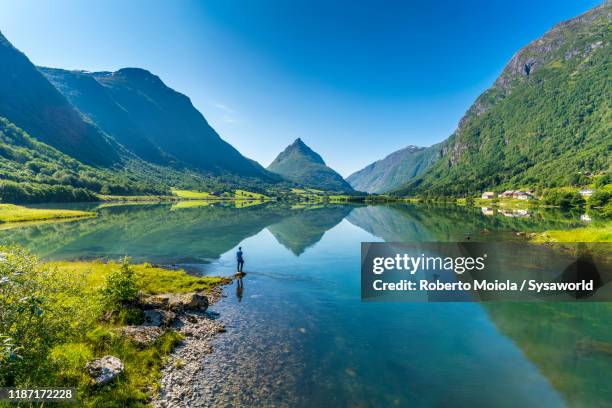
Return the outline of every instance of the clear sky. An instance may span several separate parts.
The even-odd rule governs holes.
[[[0,0],[0,30],[15,46],[27,54],[35,64],[69,69],[114,70],[124,67],[142,67],[160,76],[167,85],[188,95],[222,137],[248,156],[267,166],[282,149],[299,136],[344,176],[408,144],[427,146],[447,138],[474,99],[492,83],[513,53],[560,21],[576,16],[601,2],[593,0],[494,0],[368,1],[270,0],[168,1]]]

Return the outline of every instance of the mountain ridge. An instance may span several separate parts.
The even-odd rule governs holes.
[[[145,160],[179,169],[183,167],[218,174],[228,172],[243,176],[259,177],[265,180],[278,181],[276,177],[268,172],[258,163],[245,157],[232,146],[223,140],[191,102],[189,97],[169,87],[156,75],[142,68],[123,68],[114,72],[106,71],[99,72],[69,71],[56,68],[39,67],[39,69],[56,88],[80,111],[123,145]]]
[[[360,170],[352,174],[346,179],[353,188],[357,190],[375,194],[385,193],[398,187],[410,179],[416,177],[422,173],[439,158],[439,144],[428,147],[422,147],[411,145],[391,153],[385,157],[372,163]]]
[[[80,114],[35,67],[25,54],[13,46],[0,31],[0,116],[7,118],[16,125],[45,143],[87,164],[109,167],[122,162],[125,151],[93,124],[85,120]]]

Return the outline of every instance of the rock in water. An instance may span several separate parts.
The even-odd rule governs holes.
[[[87,363],[85,368],[94,381],[96,385],[104,385],[114,380],[124,372],[124,366],[120,359],[111,355],[107,355],[100,359],[92,361]]]

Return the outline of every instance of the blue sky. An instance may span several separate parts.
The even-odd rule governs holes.
[[[299,136],[323,157],[327,163],[345,176],[409,144],[428,146],[446,138],[475,98],[492,83],[513,53],[558,22],[573,17],[600,3],[592,0],[565,0],[371,1],[231,1],[68,1],[2,0],[0,15],[0,30],[18,48],[27,54],[35,64],[69,69],[114,70],[124,67],[143,67],[160,76],[167,85],[188,95],[221,136],[246,155],[267,166],[285,146]]]

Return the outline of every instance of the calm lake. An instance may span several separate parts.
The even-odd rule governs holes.
[[[270,204],[241,208],[187,202],[174,205],[126,205],[98,208],[99,217],[79,221],[28,226],[0,231],[0,244],[19,243],[45,259],[116,259],[128,254],[136,262],[182,265],[194,274],[233,275],[235,250],[242,245],[246,259],[243,291],[234,284],[224,288],[228,296],[212,307],[228,329],[213,341],[214,352],[201,363],[209,368],[196,385],[211,405],[390,407],[394,406],[455,407],[488,406],[552,406],[603,407],[612,404],[612,305],[605,303],[363,303],[360,298],[360,243],[366,241],[444,241],[517,239],[513,232],[568,228],[584,224],[579,214],[555,212],[496,211],[455,206],[400,205],[394,206],[359,206],[339,205],[311,207]]]

